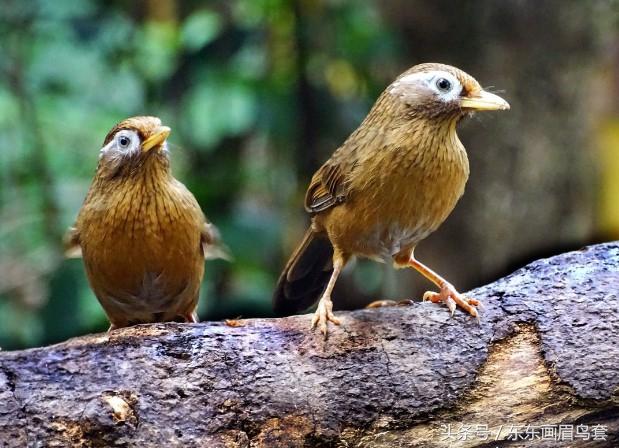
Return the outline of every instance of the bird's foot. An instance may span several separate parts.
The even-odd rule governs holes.
[[[320,300],[317,308],[312,319],[311,325],[311,329],[318,327],[325,338],[327,337],[328,331],[328,320],[337,325],[340,325],[340,320],[334,316],[333,311],[332,313],[333,304],[330,297],[323,296]]]
[[[461,294],[451,285],[447,284],[442,287],[440,292],[427,291],[423,296],[423,301],[430,301],[434,303],[445,303],[453,316],[458,306],[474,317],[479,317],[476,307],[481,305],[479,301],[475,299],[466,297]]]

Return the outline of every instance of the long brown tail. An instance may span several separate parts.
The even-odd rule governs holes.
[[[315,304],[326,287],[333,270],[332,260],[333,248],[326,235],[317,234],[310,228],[306,233],[301,243],[290,258],[279,279],[273,297],[273,307],[276,315],[287,315],[296,313],[304,310]]]

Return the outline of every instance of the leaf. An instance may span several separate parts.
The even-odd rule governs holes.
[[[165,22],[156,22],[152,21],[145,24],[138,34],[137,42],[139,42],[136,53],[136,61],[144,76],[149,80],[158,81],[165,79],[173,73],[177,66],[178,62],[178,31],[176,27],[173,23]]]
[[[214,80],[201,85],[190,91],[187,99],[188,105],[186,109],[188,128],[194,141],[204,147],[212,147],[225,137],[238,135],[246,131],[255,122],[256,114],[256,103],[254,95],[250,89],[240,84],[229,81]]]
[[[219,34],[222,28],[222,24],[219,15],[214,12],[207,10],[200,10],[190,15],[186,20],[181,31],[181,43],[183,47],[191,51],[197,51],[216,38]]]

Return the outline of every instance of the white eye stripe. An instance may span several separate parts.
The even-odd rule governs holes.
[[[389,87],[388,91],[392,94],[401,94],[406,92],[406,90],[416,87],[424,87],[433,91],[441,98],[445,101],[450,101],[458,97],[462,91],[462,85],[455,76],[448,72],[437,70],[439,71],[420,72],[409,74],[402,77],[397,80]],[[440,90],[436,84],[441,78],[445,79],[451,84],[451,88],[446,90]]]
[[[114,137],[114,141],[120,144],[127,141],[131,144],[134,144],[140,139],[135,131],[123,129],[117,132]],[[126,146],[125,144],[120,146]]]
[[[400,78],[393,83],[393,85],[402,84],[415,84],[420,82],[424,82],[428,84],[440,78],[444,78],[451,82],[454,85],[458,85],[460,84],[456,77],[451,74],[451,73],[443,71],[430,71],[428,72],[419,72],[406,75]]]

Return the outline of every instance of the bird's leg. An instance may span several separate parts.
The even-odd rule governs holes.
[[[412,267],[437,286],[439,287],[440,292],[436,292],[428,291],[424,293],[423,300],[428,300],[434,303],[444,302],[453,316],[457,305],[474,317],[478,317],[476,306],[480,305],[479,301],[475,299],[470,299],[465,297],[456,290],[454,286],[449,283],[438,274],[422,263],[415,259],[412,252],[408,261],[408,266]]]
[[[181,315],[182,318],[184,318],[186,323],[198,323],[199,321],[198,314],[197,316],[197,311],[193,310],[195,311]]]
[[[112,323],[111,322],[109,329],[108,327],[108,332],[110,332],[119,328],[120,328],[120,327]]]
[[[330,321],[337,325],[340,325],[340,320],[334,316],[332,311],[333,305],[331,298],[331,294],[337,279],[340,273],[344,263],[343,259],[336,252],[333,257],[333,272],[325,290],[322,295],[311,323],[311,328],[314,329],[317,325],[326,339],[328,332],[327,322]]]

